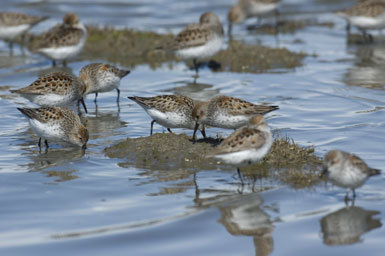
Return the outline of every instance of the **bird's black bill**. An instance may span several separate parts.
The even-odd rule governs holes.
[[[87,108],[84,101],[84,98],[83,98],[81,99],[80,100],[80,101],[85,111],[85,113],[88,113]]]

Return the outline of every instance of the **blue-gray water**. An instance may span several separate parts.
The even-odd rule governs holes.
[[[55,146],[46,154],[39,154],[36,144],[37,139],[16,107],[33,105],[26,100],[10,94],[6,85],[21,87],[30,84],[41,72],[50,67],[50,62],[41,57],[27,53],[24,58],[17,46],[14,57],[9,58],[7,45],[0,41],[0,146],[1,150],[0,173],[0,255],[276,255],[383,255],[385,234],[383,226],[385,207],[384,174],[371,178],[358,192],[354,208],[343,209],[345,190],[322,183],[314,188],[298,190],[282,185],[264,192],[239,194],[237,180],[233,172],[200,170],[196,176],[188,175],[182,180],[167,181],[165,171],[151,171],[125,166],[122,160],[108,158],[103,152],[104,148],[128,137],[148,136],[151,121],[141,108],[125,98],[131,95],[155,95],[186,86],[192,82],[192,72],[182,63],[175,64],[171,71],[166,64],[160,69],[153,70],[146,65],[136,67],[121,83],[120,113],[115,102],[116,92],[100,94],[97,114],[92,95],[87,100],[89,111],[87,124],[91,135],[88,149],[84,156],[80,151]],[[236,96],[254,102],[269,102],[281,107],[268,119],[271,128],[305,146],[313,145],[317,155],[322,156],[326,151],[336,148],[355,153],[364,159],[370,166],[385,170],[384,74],[385,45],[346,45],[345,22],[329,12],[349,6],[355,1],[284,0],[281,11],[284,19],[315,19],[321,22],[334,22],[334,27],[310,26],[291,34],[281,34],[278,38],[247,31],[245,25],[236,26],[234,30],[235,38],[274,47],[279,46],[313,55],[305,58],[303,66],[290,71],[255,74],[246,74],[223,72],[213,73],[208,69],[201,70],[198,82],[206,85],[204,90],[193,94],[197,97],[206,97],[219,93]],[[59,22],[63,14],[70,11],[77,12],[85,24],[102,25],[175,33],[188,23],[197,21],[201,13],[210,10],[218,14],[225,25],[227,11],[235,1],[178,1],[168,0],[150,1],[108,0],[68,1],[10,1],[2,1],[2,10],[23,12],[53,17],[31,31],[38,33]],[[70,67],[75,75],[88,61],[70,63]],[[214,137],[218,131],[227,136],[231,131],[214,129],[207,132]],[[174,189],[179,193],[163,193],[168,189]],[[155,125],[155,132],[162,132],[162,127]],[[262,181],[256,185],[269,186]],[[371,218],[371,211],[379,211]]]

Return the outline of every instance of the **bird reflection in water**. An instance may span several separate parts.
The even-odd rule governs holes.
[[[379,214],[380,212],[372,210],[366,210],[360,207],[352,206],[347,206],[325,216],[320,220],[323,242],[327,245],[333,246],[336,245],[345,245],[354,244],[361,241],[361,235],[362,235],[374,229],[381,227],[383,225],[379,219],[374,219],[373,216]]]
[[[255,193],[243,196],[238,196],[230,200],[225,202],[218,207],[221,213],[220,223],[222,223],[230,234],[235,235],[252,236],[255,248],[255,255],[261,256],[270,254],[273,250],[273,240],[272,233],[274,229],[274,226],[270,217],[262,208],[263,200],[259,194]]]

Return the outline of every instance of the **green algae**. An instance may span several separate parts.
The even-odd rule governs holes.
[[[153,181],[161,182],[170,181],[184,181],[193,174],[201,170],[225,170],[223,171],[235,170],[236,167],[225,164],[215,159],[205,157],[221,140],[220,138],[214,139],[200,140],[196,143],[192,142],[190,137],[185,134],[165,133],[157,133],[152,136],[135,138],[128,138],[114,145],[104,149],[105,154],[111,158],[115,158],[124,159],[120,166],[129,168],[133,166],[139,169],[143,169],[142,175],[152,177]],[[256,164],[241,168],[241,172],[246,179],[254,180],[260,178],[266,178],[273,179],[278,182],[286,184],[296,188],[310,187],[319,182],[318,174],[321,167],[321,161],[314,153],[314,148],[300,147],[292,141],[286,138],[276,138],[273,144],[270,153],[260,162]],[[178,191],[183,191],[183,185],[178,187],[164,188],[162,193],[168,193]]]

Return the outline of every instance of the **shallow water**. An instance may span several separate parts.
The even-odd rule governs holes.
[[[246,30],[246,25],[234,26],[234,38],[273,47],[283,47],[313,55],[305,58],[304,65],[293,70],[275,70],[262,74],[252,74],[221,72],[214,73],[207,69],[201,70],[197,85],[193,85],[192,71],[183,63],[177,63],[171,70],[166,64],[155,70],[146,65],[137,66],[121,83],[121,101],[118,107],[115,100],[116,92],[100,94],[96,106],[91,95],[86,101],[89,109],[87,126],[91,134],[87,152],[83,153],[79,150],[53,145],[47,154],[40,154],[36,145],[37,139],[16,107],[32,105],[26,100],[10,94],[9,88],[28,86],[39,75],[50,70],[50,62],[39,56],[28,54],[24,58],[17,46],[14,57],[8,57],[7,45],[0,41],[0,146],[1,150],[0,173],[0,255],[6,255],[85,255],[182,255],[341,255],[383,255],[385,234],[383,226],[385,206],[384,174],[371,178],[358,192],[355,207],[346,208],[343,199],[345,190],[323,183],[309,189],[295,189],[266,180],[258,180],[255,185],[260,192],[252,192],[249,185],[239,194],[239,182],[233,171],[213,170],[183,170],[173,173],[162,170],[149,170],[127,165],[123,159],[109,159],[102,149],[128,137],[149,136],[150,120],[141,108],[128,100],[126,96],[134,95],[149,96],[171,92],[182,93],[197,98],[208,98],[219,93],[240,97],[253,102],[266,102],[281,106],[279,110],[268,115],[271,128],[305,146],[313,145],[317,155],[321,156],[328,150],[337,148],[358,154],[371,166],[385,170],[383,139],[385,135],[384,106],[384,46],[380,44],[366,45],[347,45],[343,21],[329,12],[351,5],[353,1],[317,1],[283,0],[282,19],[314,19],[320,22],[333,22],[334,26],[308,26],[293,33],[281,34],[277,37]],[[107,0],[81,1],[31,1],[2,1],[4,9],[52,16],[50,20],[32,30],[37,33],[58,22],[65,11],[76,11],[86,24],[103,25],[176,33],[187,23],[196,22],[201,12],[214,10],[225,24],[226,12],[234,1],[177,1],[167,0],[151,1]],[[69,70],[76,74],[89,61],[70,62]],[[218,133],[226,135],[232,131],[212,129],[207,132],[213,137]],[[155,132],[166,131],[155,124]]]

